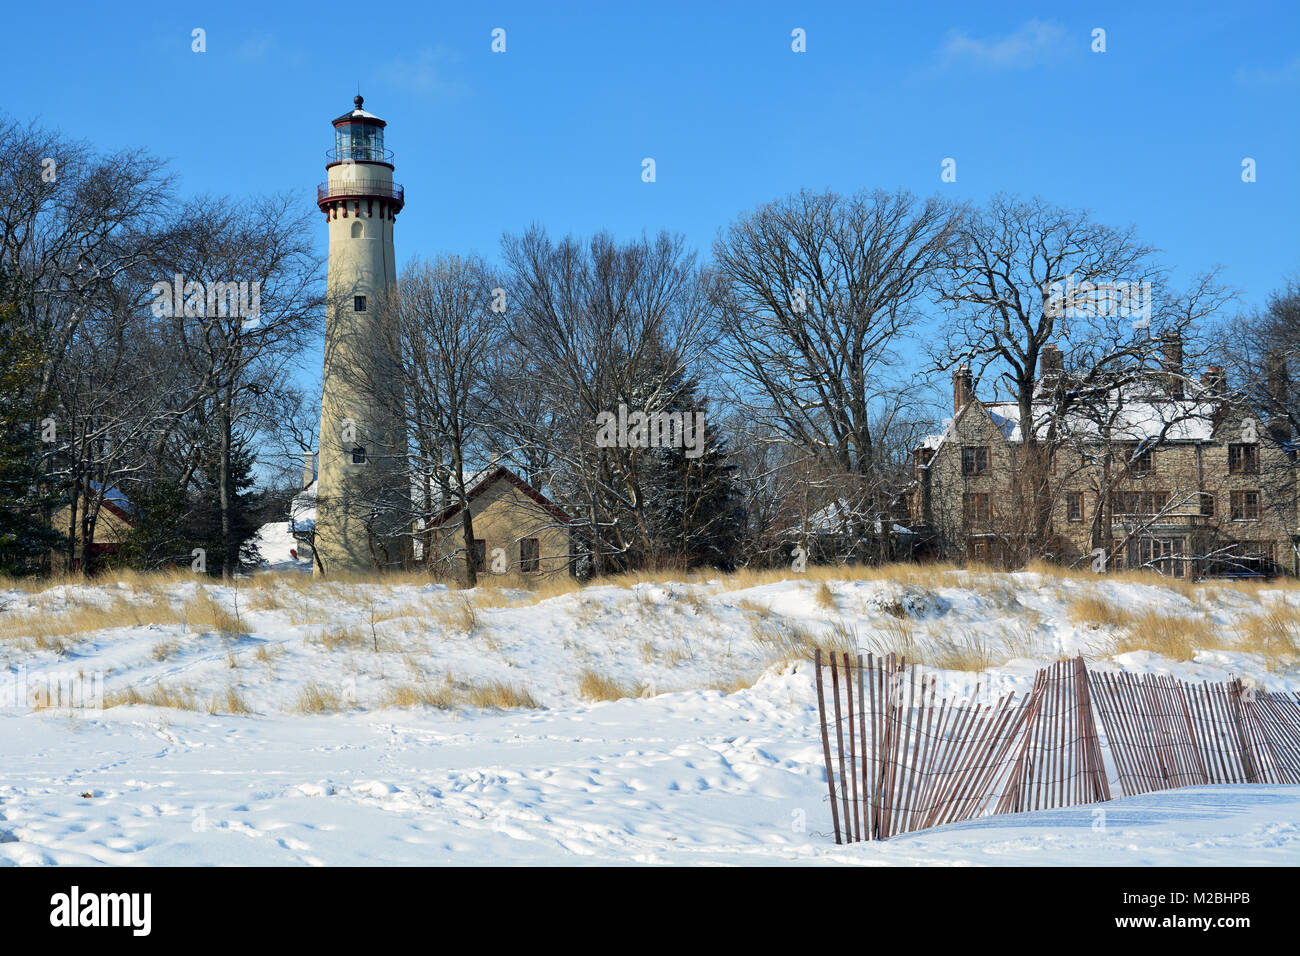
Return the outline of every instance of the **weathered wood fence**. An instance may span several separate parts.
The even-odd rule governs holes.
[[[993,813],[1007,813],[1108,801],[1115,787],[1124,795],[1210,783],[1300,783],[1300,695],[1257,692],[1238,681],[1191,684],[1170,677],[1089,672],[1082,657],[1057,662],[1037,672],[1030,693],[1018,700],[1013,692],[981,702],[978,684],[970,698],[936,697],[936,679],[896,656],[826,654],[817,649],[814,657],[822,742],[831,813],[837,843],[878,839]]]

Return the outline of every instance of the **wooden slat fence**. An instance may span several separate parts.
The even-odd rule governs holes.
[[[937,681],[900,657],[817,652],[814,658],[826,779],[836,843],[875,840],[989,814],[1088,804],[1111,800],[1113,788],[1126,795],[1208,783],[1300,783],[1300,694],[1257,693],[1237,682],[1191,684],[1164,676],[1089,673],[1081,656],[1040,669],[1028,694],[1018,699],[1014,693],[982,701],[978,686],[971,698],[937,697]]]

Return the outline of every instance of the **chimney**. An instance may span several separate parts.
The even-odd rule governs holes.
[[[959,364],[953,373],[953,383],[954,415],[959,413],[964,406],[974,397],[973,392],[972,376],[968,367],[964,364]]]
[[[1268,430],[1272,439],[1280,444],[1288,442],[1291,438],[1291,429],[1287,414],[1287,407],[1290,389],[1287,361],[1285,356],[1281,351],[1274,350],[1267,355],[1267,384],[1270,414]]]
[[[315,480],[314,455],[309,451],[304,453],[304,465],[302,477],[302,487],[306,488]]]
[[[1039,386],[1044,390],[1050,390],[1054,388],[1062,376],[1064,367],[1064,355],[1060,348],[1052,344],[1044,345],[1040,355],[1039,365],[1040,369]]]
[[[1178,333],[1167,333],[1162,340],[1162,363],[1168,396],[1175,398],[1182,398],[1184,393],[1183,374],[1183,349],[1181,337]]]
[[[1209,366],[1201,377],[1200,384],[1210,398],[1223,398],[1227,390],[1227,382],[1225,370],[1220,366]]]

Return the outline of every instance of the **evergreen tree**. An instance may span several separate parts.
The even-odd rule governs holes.
[[[236,435],[233,440],[229,478],[229,488],[232,540],[238,543],[238,553],[230,555],[233,567],[243,572],[255,568],[263,560],[253,539],[260,527],[261,510],[259,496],[251,491],[255,483],[253,472],[255,457],[245,436]],[[198,474],[197,500],[193,504],[193,526],[194,546],[205,549],[208,573],[219,573],[226,559],[221,525],[219,460],[213,456]]]
[[[667,562],[688,568],[705,566],[726,570],[734,569],[745,527],[743,498],[733,476],[737,467],[729,461],[727,444],[716,427],[709,427],[705,414],[702,432],[694,435],[695,445],[689,452],[685,447],[647,448],[642,454],[638,469],[638,482],[641,489],[642,517],[656,553],[642,556],[642,562],[661,564]],[[700,397],[698,383],[665,358],[660,379],[654,386],[654,397],[631,395],[628,405],[656,412],[680,413],[685,423],[704,411],[708,402]]]
[[[42,353],[38,343],[21,324],[13,286],[0,271],[0,574],[21,575],[36,573],[45,567],[50,551],[63,541],[61,534],[50,525],[48,516],[59,500],[45,481],[41,466],[41,411],[31,399],[41,371]]]
[[[144,571],[151,571],[170,566],[188,565],[191,561],[193,548],[201,546],[191,498],[175,480],[165,476],[159,476],[131,492],[131,528],[117,555],[116,564]]]
[[[642,485],[645,498],[646,519],[653,539],[663,547],[665,553],[690,568],[705,566],[727,571],[733,570],[740,550],[745,527],[743,498],[734,480],[736,466],[729,461],[726,443],[717,430],[705,425],[703,450],[699,457],[688,457],[683,448],[647,449],[648,461]]]

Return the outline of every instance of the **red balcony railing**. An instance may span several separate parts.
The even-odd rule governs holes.
[[[318,204],[330,198],[347,197],[376,198],[390,199],[404,205],[404,191],[402,186],[391,182],[357,178],[359,179],[342,180],[323,183],[318,185]]]

